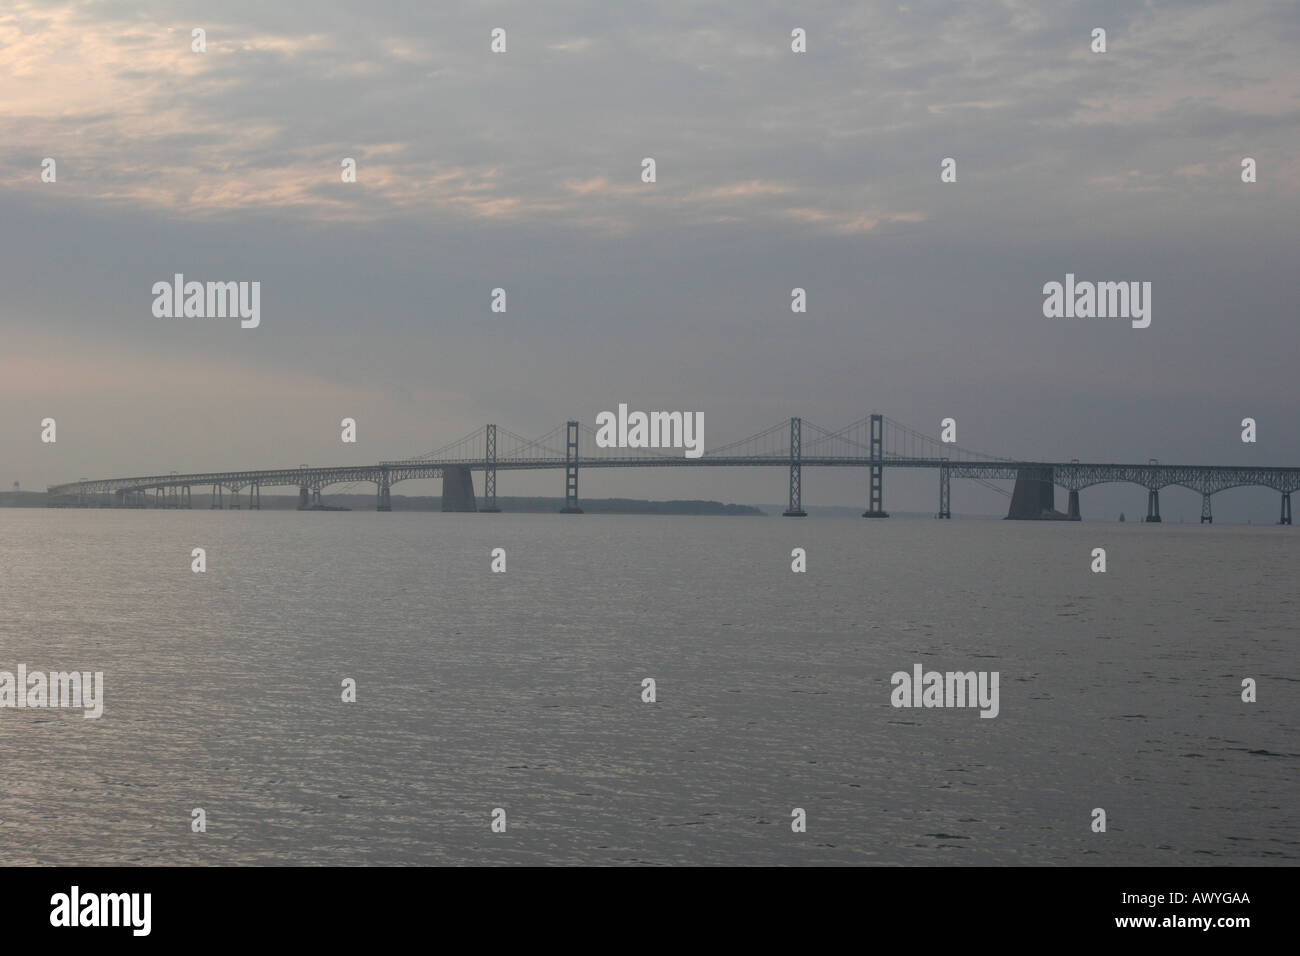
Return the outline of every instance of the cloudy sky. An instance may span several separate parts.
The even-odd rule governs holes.
[[[29,489],[84,477],[378,460],[423,453],[491,420],[527,436],[616,407],[703,411],[707,448],[796,415],[831,429],[876,411],[935,434],[941,417],[956,417],[960,444],[1003,456],[1299,465],[1296,277],[1300,256],[1300,6],[1290,2],[635,2],[10,2],[0,9],[0,479]],[[782,501],[781,470],[703,470],[588,473],[583,494]],[[261,327],[245,331],[236,320],[155,318],[151,287],[178,272],[190,279],[261,281]],[[1044,318],[1042,286],[1070,272],[1082,279],[1151,281],[1153,323]],[[806,504],[865,504],[865,476],[838,469],[805,475]],[[934,476],[889,473],[886,506],[933,510]],[[1276,521],[1276,494],[1236,490],[1214,499],[1220,516]],[[1143,489],[1114,485],[1084,493],[1085,512],[1141,511]],[[561,475],[502,476],[500,494],[562,493]],[[954,510],[996,512],[1006,502],[964,481],[954,487]],[[1200,514],[1195,494],[1169,491],[1166,519]],[[341,444],[339,420],[357,418],[360,442]],[[809,313],[791,314],[790,289],[807,288]],[[1258,445],[1239,441],[1244,416],[1259,421]],[[43,417],[58,420],[57,444],[38,441]],[[508,312],[489,311],[492,288],[507,289]],[[957,183],[940,183],[942,158],[957,160]],[[642,157],[656,159],[658,182],[641,183]],[[1241,182],[1242,157],[1256,159],[1258,183]],[[1092,28],[1107,30],[1107,53],[1090,52]],[[793,28],[807,30],[807,54],[790,52]],[[342,158],[357,159],[357,183],[341,182]],[[506,29],[507,53],[489,51],[494,27]],[[56,159],[57,182],[41,182],[43,158]],[[207,52],[191,51],[193,28],[206,30]]]

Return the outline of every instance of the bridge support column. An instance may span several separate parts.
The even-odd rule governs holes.
[[[250,490],[250,500],[249,505],[250,509],[260,510],[260,482],[255,482]]]
[[[1210,493],[1203,493],[1200,523],[1204,524],[1213,522],[1211,506],[1211,497]]]
[[[782,516],[795,517],[807,516],[801,506],[801,419],[793,416],[790,421],[790,451],[788,507]]]
[[[389,470],[386,466],[381,468],[381,475],[380,480],[377,484],[377,498],[376,511],[381,512],[391,512],[391,500]]]
[[[210,510],[218,510],[222,509],[223,505],[222,495],[223,491],[222,486],[214,483],[212,487]]]
[[[185,485],[183,488],[183,507],[188,510],[192,508],[192,497],[191,486]]]
[[[1067,519],[1073,521],[1081,521],[1079,489],[1070,489],[1068,495],[1068,502]]]
[[[1292,525],[1291,492],[1283,492],[1281,500],[1281,516],[1279,522],[1280,525]]]
[[[939,510],[935,517],[939,519],[951,519],[950,496],[950,469],[945,465],[941,465],[939,470],[940,490]]]
[[[231,503],[229,507],[232,510],[241,510],[240,499],[240,486],[232,486],[231,491]]]
[[[299,492],[299,498],[298,509],[303,510],[309,508],[310,504],[309,497],[309,488],[305,485],[300,485]]]
[[[441,508],[443,512],[473,512],[477,510],[471,470],[468,466],[445,466],[442,470],[443,487]]]
[[[496,506],[496,483],[497,471],[496,467],[497,453],[496,447],[497,433],[497,425],[488,423],[485,427],[484,493],[484,507],[480,508],[480,512],[493,513],[499,513],[500,509]]]
[[[1055,510],[1054,503],[1055,499],[1054,470],[1050,467],[1022,466],[1017,468],[1017,476],[1007,517],[1011,520],[1059,520],[1066,517]]]
[[[1148,511],[1144,522],[1153,522],[1158,523],[1162,521],[1159,510],[1159,488],[1148,488]]]
[[[320,487],[314,487],[311,491],[311,507],[318,508],[321,506],[321,491]]]
[[[867,518],[888,518],[888,513],[883,510],[883,416],[879,414],[872,414],[870,424],[870,453],[871,463],[869,467],[869,509],[862,515]]]
[[[560,513],[567,514],[582,514],[583,512],[578,503],[578,493],[579,421],[568,421],[566,429],[566,502]]]

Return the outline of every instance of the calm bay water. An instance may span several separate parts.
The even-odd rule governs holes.
[[[133,512],[0,509],[0,669],[104,671],[104,717],[87,721],[78,710],[0,709],[0,864],[133,864],[735,863],[740,864],[1294,864],[1300,861],[1300,671],[1296,629],[1300,534],[1295,528],[974,521],[256,512]],[[1000,716],[981,720],[976,709],[893,709],[889,676],[918,662],[937,670],[999,670]],[[808,549],[808,574],[791,574],[791,548]],[[508,551],[508,573],[488,572],[493,547]],[[1259,703],[1240,701],[1241,678],[1259,681]],[[1089,572],[1092,548],[1107,548],[1108,573]],[[207,549],[207,574],[190,572],[191,548]],[[808,833],[791,833],[791,808],[807,810]],[[1108,833],[1090,832],[1092,808],[1106,808]],[[194,807],[207,811],[208,833],[189,832]],[[640,702],[642,678],[657,680],[658,702]],[[340,682],[357,680],[358,703],[342,704]],[[508,832],[489,831],[494,807],[506,808]]]

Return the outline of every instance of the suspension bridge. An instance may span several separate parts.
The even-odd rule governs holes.
[[[1211,523],[1211,495],[1234,487],[1261,486],[1281,493],[1280,524],[1291,524],[1291,493],[1300,487],[1300,467],[1253,467],[1162,464],[1154,460],[1138,464],[1034,461],[1001,458],[946,443],[877,413],[835,430],[827,430],[797,417],[690,458],[671,448],[603,448],[597,445],[595,428],[570,420],[538,438],[527,439],[493,423],[419,457],[358,465],[156,475],[79,481],[47,487],[48,503],[54,507],[192,508],[192,489],[210,487],[210,508],[239,508],[246,492],[248,508],[259,508],[262,487],[297,487],[300,509],[321,508],[324,488],[372,483],[376,490],[376,510],[391,511],[391,487],[404,480],[441,478],[443,511],[497,512],[497,474],[502,471],[551,469],[564,471],[565,504],[560,513],[582,514],[578,489],[580,470],[594,468],[780,467],[788,470],[788,517],[803,517],[801,482],[803,467],[851,467],[864,469],[868,505],[863,517],[885,519],[883,478],[885,468],[926,468],[938,472],[938,518],[951,518],[951,478],[972,479],[1010,497],[1007,518],[1042,520],[1080,520],[1080,490],[1104,482],[1130,482],[1148,489],[1147,522],[1160,522],[1159,490],[1173,485],[1202,494],[1202,523]],[[1055,487],[1068,490],[1067,512],[1055,510]],[[482,497],[475,495],[473,472],[482,471]],[[1013,492],[990,483],[996,480],[1014,480]]]

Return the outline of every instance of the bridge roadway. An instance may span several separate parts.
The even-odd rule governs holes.
[[[215,508],[224,489],[236,496],[245,488],[250,488],[250,507],[260,506],[260,487],[298,486],[302,508],[319,503],[321,489],[339,483],[374,482],[377,487],[377,509],[389,510],[389,489],[402,480],[443,478],[445,496],[449,474],[460,478],[477,470],[485,472],[488,510],[495,510],[495,471],[563,469],[572,475],[572,485],[565,484],[569,510],[577,511],[576,474],[580,469],[646,467],[781,467],[791,469],[791,515],[802,515],[799,496],[799,471],[802,467],[917,468],[939,470],[941,487],[939,517],[949,517],[948,484],[950,477],[1017,480],[1017,494],[1022,481],[1060,486],[1070,491],[1070,518],[1078,518],[1078,491],[1105,482],[1131,482],[1149,489],[1147,521],[1159,521],[1158,490],[1168,486],[1182,486],[1203,495],[1202,521],[1210,521],[1209,496],[1220,491],[1241,486],[1263,486],[1282,493],[1282,524],[1290,524],[1290,494],[1300,488],[1300,467],[1242,467],[1230,466],[1023,461],[961,461],[930,457],[908,458],[884,456],[703,456],[696,458],[663,454],[642,456],[508,459],[465,458],[431,461],[415,459],[382,462],[378,464],[158,475],[81,481],[48,487],[52,505],[93,504],[94,497],[114,496],[106,506],[148,506],[147,493],[154,490],[157,507],[189,507],[191,486],[213,486]],[[870,516],[885,516],[876,494]]]

